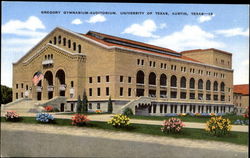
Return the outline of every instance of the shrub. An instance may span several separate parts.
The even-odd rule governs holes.
[[[98,114],[102,113],[102,110],[96,110],[95,112]]]
[[[45,111],[48,112],[53,112],[54,110],[53,106],[49,105],[49,106],[44,107]]]
[[[54,118],[51,114],[45,113],[38,113],[36,117],[36,120],[43,123],[53,123],[54,119]]]
[[[114,127],[118,128],[122,128],[126,127],[130,124],[129,122],[130,118],[127,116],[122,114],[119,114],[115,115],[109,122],[108,120],[108,124],[110,124]]]
[[[129,116],[133,115],[133,112],[131,108],[125,108],[123,112],[124,115]]]
[[[87,118],[88,117],[82,114],[75,114],[72,118],[72,125],[75,125],[80,126],[87,125],[85,124],[89,121],[91,121]]]
[[[164,120],[162,127],[163,126],[161,129],[163,133],[179,133],[182,129],[182,128],[184,125],[182,121],[180,119],[176,118],[171,118],[167,120]]]
[[[187,115],[186,113],[181,113],[177,116],[179,116],[183,117]]]
[[[7,111],[6,116],[5,114],[6,120],[7,121],[12,121],[13,122],[20,121],[20,118],[18,114],[14,111]]]
[[[231,125],[231,121],[229,119],[225,119],[220,116],[218,117],[212,117],[209,121],[208,120],[206,124],[206,128],[205,130],[209,132],[211,134],[215,136],[222,136],[228,134],[232,127]]]

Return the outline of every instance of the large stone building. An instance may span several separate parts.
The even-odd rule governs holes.
[[[234,85],[233,92],[234,94],[233,98],[234,102],[233,102],[235,106],[237,109],[238,114],[240,114],[244,113],[247,107],[249,107],[249,84],[242,84],[240,85]]]
[[[75,111],[77,102],[78,96],[82,96],[85,90],[89,101],[89,111],[99,109],[107,112],[108,98],[111,96],[113,103],[114,112],[119,112],[126,107],[130,107],[137,115],[164,115],[167,113],[208,112],[223,113],[233,111],[233,83],[232,54],[227,52],[215,49],[201,49],[178,52],[168,49],[139,42],[91,31],[85,34],[78,33],[57,27],[51,32],[18,61],[13,64],[13,99],[28,98],[35,100],[41,105],[53,105],[58,107],[62,111]],[[36,72],[40,72],[44,75],[44,79],[40,81],[37,86],[33,86],[32,79]]]

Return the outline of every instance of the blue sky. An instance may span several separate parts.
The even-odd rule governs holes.
[[[215,48],[233,53],[234,84],[248,84],[249,78],[249,5],[208,4],[149,4],[145,3],[141,4],[133,3],[91,3],[69,2],[6,2],[2,2],[2,27],[1,78],[1,84],[12,87],[12,63],[19,59],[48,33],[58,26],[80,33],[85,33],[91,30],[156,45],[179,51],[194,49],[198,49]],[[103,14],[64,14],[63,11],[74,11],[91,12],[102,11],[115,12],[115,15]],[[144,12],[144,14],[138,15],[121,15],[121,12]],[[60,14],[42,14],[41,11],[60,11]],[[192,12],[207,13],[213,13],[204,15],[192,15]],[[178,12],[187,13],[187,15],[172,15]],[[157,15],[156,12],[161,12],[168,13],[168,15]],[[152,13],[147,15],[150,11]]]

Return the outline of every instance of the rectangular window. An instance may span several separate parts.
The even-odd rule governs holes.
[[[206,100],[211,100],[211,94],[206,94]]]
[[[128,96],[131,96],[131,88],[128,88]]]
[[[97,88],[97,96],[100,96],[101,94],[101,89],[99,88]]]
[[[198,94],[198,99],[201,100],[203,100],[203,94],[201,93]]]
[[[23,83],[21,83],[21,88],[23,88]]]
[[[150,64],[150,68],[152,66],[152,62],[151,60],[149,66]]]
[[[74,86],[74,81],[71,81],[71,88],[75,87]]]
[[[23,92],[21,92],[21,98],[23,98]]]
[[[100,109],[100,103],[97,103],[97,109]]]
[[[160,91],[160,98],[167,98],[167,91]]]
[[[223,95],[221,95],[221,101],[225,101],[225,96]]]
[[[164,64],[164,69],[166,69],[166,64]]]
[[[161,63],[161,67],[159,68],[163,68],[163,63]]]
[[[140,59],[137,59],[137,65],[140,65]]]
[[[144,65],[144,60],[141,60],[141,65]]]
[[[92,83],[92,77],[89,77],[89,83]]]
[[[195,99],[195,93],[190,93],[190,99]]]
[[[18,93],[16,93],[16,99],[18,99]]]
[[[181,100],[182,99],[186,99],[186,92],[181,92],[180,95]]]
[[[154,63],[153,61],[153,67],[157,66],[156,65],[155,61]]]
[[[106,82],[109,82],[109,76],[106,76]]]
[[[131,83],[131,79],[133,78],[129,77],[128,78],[128,83]]]
[[[92,109],[92,103],[89,103],[89,109]]]
[[[99,75],[97,78],[97,82],[100,83],[101,81],[101,77]]]
[[[109,87],[106,87],[106,96],[109,96]]]
[[[123,82],[123,76],[120,76],[120,82]]]
[[[89,96],[92,96],[92,88],[89,88]]]
[[[171,98],[177,98],[177,92],[173,91],[171,91]]]
[[[26,85],[26,90],[28,90],[28,85]]]
[[[123,96],[123,87],[120,87],[120,96]]]
[[[218,101],[218,95],[214,95],[214,100],[217,101]]]
[[[18,89],[18,84],[16,84],[16,89]]]

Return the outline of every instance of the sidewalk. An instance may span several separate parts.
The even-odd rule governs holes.
[[[98,114],[94,115],[88,115],[88,118],[93,121],[99,121],[106,122],[112,118],[115,114]],[[130,122],[133,123],[143,124],[158,125],[162,125],[163,121],[149,120],[131,119],[130,118]],[[201,129],[205,129],[205,123],[188,122],[184,122],[185,128],[192,128]],[[248,126],[244,125],[232,125],[232,127],[231,131],[246,132],[248,132]],[[50,113],[56,118],[71,119],[72,117],[72,115],[66,115],[55,113]],[[19,115],[23,116],[27,116],[34,117],[37,115],[34,113],[22,113]]]

